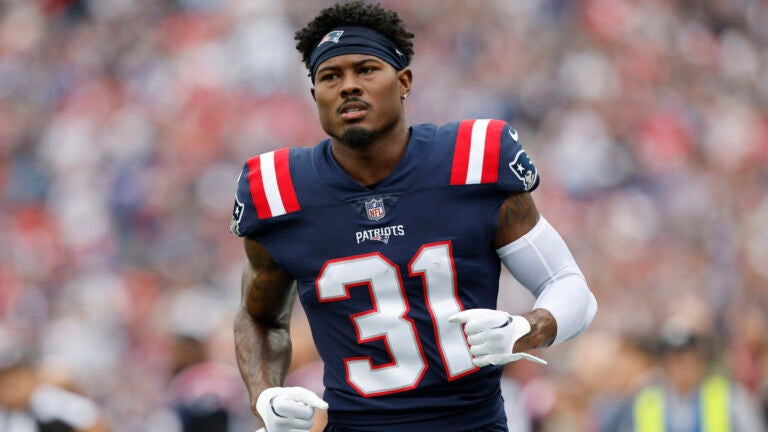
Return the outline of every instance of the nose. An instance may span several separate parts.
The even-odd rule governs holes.
[[[362,89],[359,83],[358,77],[353,73],[344,74],[342,84],[340,88],[341,96],[344,98],[352,96],[360,96],[362,93]]]

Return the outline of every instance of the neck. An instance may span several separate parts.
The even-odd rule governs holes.
[[[393,171],[404,155],[408,144],[409,136],[409,131],[403,118],[395,126],[375,137],[369,145],[361,148],[353,148],[333,137],[331,141],[331,148],[333,156],[344,171],[358,183],[362,185],[369,185],[380,181],[387,177]]]

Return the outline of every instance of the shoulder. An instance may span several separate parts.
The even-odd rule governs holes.
[[[283,215],[300,209],[295,193],[291,171],[292,160],[291,153],[295,154],[300,149],[283,148],[278,150],[270,151],[253,157],[246,161],[241,174],[240,183],[248,188],[252,199],[252,203],[260,219],[264,219]]]
[[[245,162],[237,179],[237,187],[230,229],[233,234],[243,237],[254,233],[262,221],[295,212],[301,210],[301,203],[296,193],[295,182],[302,174],[310,172],[308,168],[311,164],[313,148],[283,148],[267,152],[251,157]]]
[[[450,185],[497,184],[501,189],[515,192],[531,191],[536,188],[539,182],[538,171],[519,141],[519,134],[512,126],[503,120],[493,119],[470,119],[451,123],[437,127],[436,140],[444,143],[450,150],[451,168]]]

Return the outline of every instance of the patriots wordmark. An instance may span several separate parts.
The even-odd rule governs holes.
[[[405,230],[403,225],[394,225],[390,226],[359,231],[355,233],[356,242],[359,244],[368,240],[373,240],[382,242],[387,244],[391,236],[405,236]]]

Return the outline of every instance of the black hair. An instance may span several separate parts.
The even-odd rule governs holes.
[[[382,34],[395,44],[398,49],[405,55],[409,64],[414,53],[411,39],[415,36],[405,29],[403,21],[395,11],[383,8],[378,4],[366,4],[361,0],[338,4],[322,10],[312,21],[296,32],[294,38],[297,42],[296,47],[302,56],[302,60],[307,68],[310,69],[310,55],[320,40],[329,32],[338,26],[351,25],[369,28]]]

